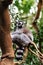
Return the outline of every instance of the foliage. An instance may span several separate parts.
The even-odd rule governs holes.
[[[13,4],[9,6],[11,7],[9,7],[11,18],[11,22],[14,22],[10,25],[12,25],[11,28],[12,29],[14,29],[14,23],[16,19],[21,19],[27,21],[27,18],[29,18],[33,17],[31,16],[28,17],[28,15],[30,12],[31,7],[34,3],[36,1],[32,0],[28,1],[30,0],[14,0]]]
[[[41,46],[41,50],[43,54],[43,10],[41,11],[42,13],[41,19],[37,22],[39,29],[39,34],[40,36],[38,36],[34,30],[33,29],[32,27],[34,37],[34,41],[39,49],[39,37],[42,38],[40,40]],[[29,52],[29,53],[26,60],[26,64],[29,65],[41,65],[40,61],[39,60],[35,55]],[[33,46],[32,48],[34,50],[35,50]]]
[[[26,60],[26,63],[30,65],[40,65],[40,63],[37,57],[36,59],[36,56],[33,56],[35,55],[29,52],[28,56]]]
[[[31,8],[31,6],[36,2],[34,0],[14,0],[13,4],[10,7],[11,22],[13,23],[11,24],[11,30],[14,29],[14,23],[16,19],[19,18],[19,19],[21,18],[24,17],[27,22],[28,25],[28,28],[30,28],[32,31],[34,37],[34,41],[39,48],[39,36],[38,36],[32,27],[32,26],[30,26],[30,24],[29,24],[31,22],[31,24],[34,17],[34,14],[32,14],[29,12]],[[40,62],[39,59],[36,56],[29,52],[28,56],[27,56],[26,62],[23,65],[40,65]],[[40,39],[41,38],[41,46],[42,46],[42,48],[43,48],[43,10],[41,11],[42,13],[41,19],[37,23],[39,28]],[[18,12],[14,11],[15,9],[14,6],[16,6],[17,9],[18,11]],[[31,14],[29,17],[28,14]],[[34,47],[31,48],[34,50]],[[43,51],[43,49],[41,49]],[[35,51],[37,51],[35,50]],[[22,11],[22,12],[21,12]],[[25,17],[24,16],[25,16]],[[23,19],[24,20],[24,19]],[[30,27],[29,26],[30,26]]]
[[[21,3],[19,3],[19,0],[16,0],[15,2],[15,6],[17,6],[18,10],[23,10],[23,13],[28,13],[30,9],[34,2],[34,0],[29,0],[31,1],[27,0],[21,0]]]
[[[41,40],[43,43],[43,8],[42,10],[42,16],[40,20],[39,26],[40,34]]]

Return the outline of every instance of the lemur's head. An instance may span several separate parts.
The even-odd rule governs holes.
[[[26,22],[21,20],[16,20],[15,25],[17,28],[23,28],[26,24]]]

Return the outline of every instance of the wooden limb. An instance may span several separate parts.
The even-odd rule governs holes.
[[[38,34],[39,28],[38,30],[37,22],[36,22],[39,17],[41,9],[42,9],[42,0],[39,0],[38,7],[37,13],[36,14],[35,19],[34,19],[32,24]]]
[[[26,46],[23,58],[24,62],[28,54],[28,48]]]
[[[31,44],[34,45],[35,49],[36,47],[37,52],[35,52],[31,49],[29,47],[30,52],[31,52],[38,57],[38,58],[41,62],[43,60],[41,59],[43,56],[43,55],[38,49],[35,43],[31,41]],[[22,61],[14,62],[15,64],[19,64],[19,65],[25,62],[26,59],[28,54],[28,48],[26,46],[24,54],[23,59]],[[40,55],[41,55],[41,56],[40,57]]]
[[[33,50],[29,48],[29,51],[33,53],[33,54],[37,56],[41,63],[43,63],[43,57],[39,55],[40,54],[33,51]]]
[[[34,45],[34,46],[39,54],[42,56],[43,56],[43,55],[38,49],[35,43],[31,41],[31,44]]]
[[[37,6],[38,8],[35,19],[34,21],[38,19],[39,17],[42,6],[42,0],[39,0],[39,2]]]
[[[31,49],[29,48],[30,53],[31,52],[39,58],[39,54],[38,54]]]
[[[10,56],[13,56],[14,58],[14,54],[12,46],[12,41],[10,35],[10,18],[8,8],[4,11],[3,16],[2,26],[1,24],[3,31],[2,29],[0,33],[1,37],[0,39],[2,40],[0,42],[2,51],[2,55],[6,54],[5,55],[8,53],[10,53],[9,57]],[[0,29],[1,29],[1,28],[0,27]],[[3,34],[3,35],[2,36],[2,34]],[[1,45],[1,43],[2,43],[2,44]]]

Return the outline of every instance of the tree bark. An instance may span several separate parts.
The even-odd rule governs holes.
[[[5,8],[5,6],[2,6],[2,5],[5,5],[5,3],[4,4],[1,3],[1,0],[0,3],[1,3],[0,5],[0,8],[1,10],[0,10],[0,46],[2,51],[2,58],[0,62],[0,65],[14,65],[13,59],[14,59],[14,51],[13,52],[12,41],[10,36],[10,15],[9,15],[8,6]],[[3,1],[7,1],[6,4],[10,4],[11,3],[10,0],[3,0]],[[10,2],[10,3],[9,2]],[[1,4],[2,4],[2,5]]]
[[[37,24],[37,19],[39,18],[40,12],[42,8],[42,0],[39,0],[39,2],[37,6],[38,8],[35,18],[32,24],[38,34],[39,30]]]

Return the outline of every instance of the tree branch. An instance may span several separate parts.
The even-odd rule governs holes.
[[[37,6],[38,8],[35,18],[32,24],[38,34],[39,30],[37,24],[37,22],[36,22],[39,17],[41,9],[42,9],[42,0],[39,0],[39,2]]]
[[[36,45],[32,40],[31,42],[32,46],[33,44],[39,54],[42,56],[43,56],[43,55],[38,49]]]

